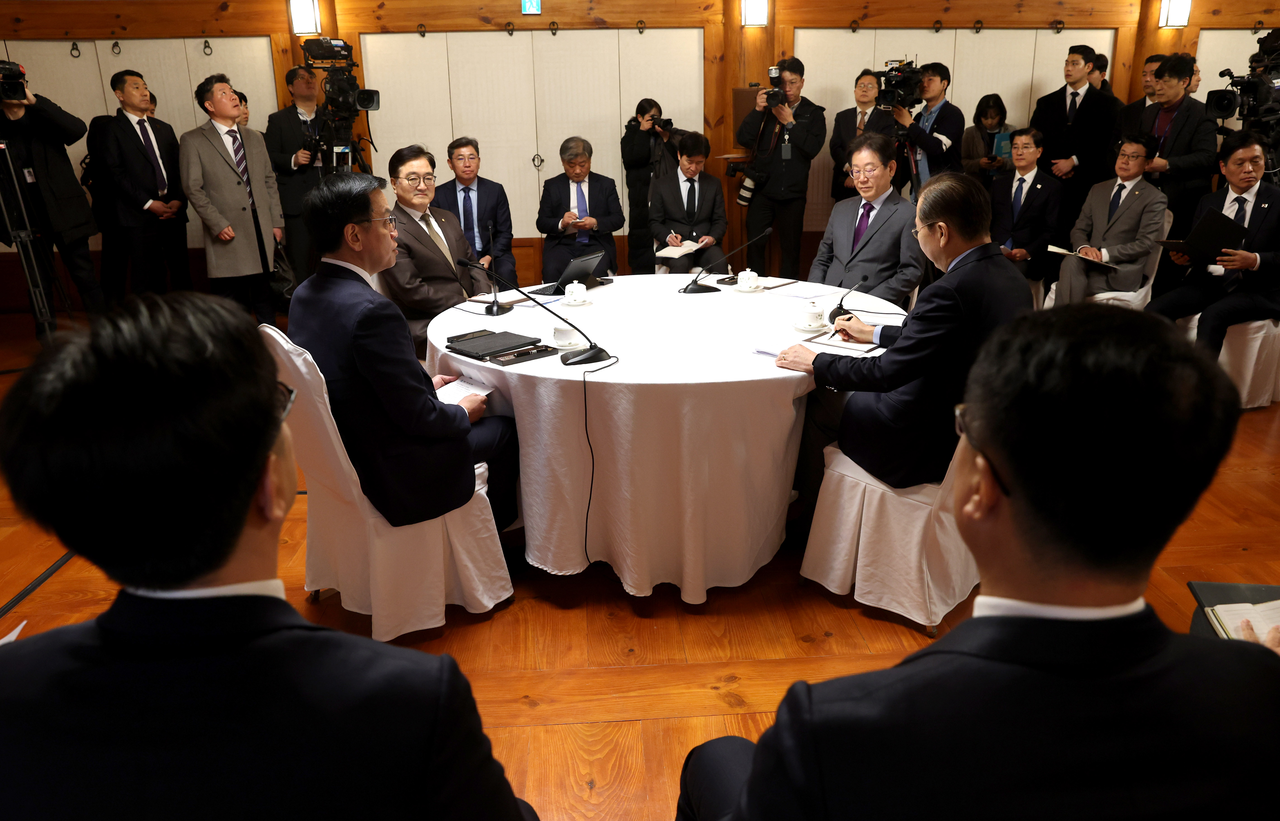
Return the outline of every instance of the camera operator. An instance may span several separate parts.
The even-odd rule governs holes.
[[[311,274],[310,257],[311,240],[302,217],[304,196],[320,182],[321,175],[319,158],[315,149],[319,122],[317,118],[318,81],[314,71],[304,66],[295,66],[286,73],[286,83],[294,103],[270,115],[264,136],[267,150],[276,178],[285,224],[285,252],[294,273],[295,284],[299,284]]]
[[[104,312],[106,307],[102,289],[95,275],[88,239],[98,231],[84,190],[65,150],[87,134],[87,126],[83,121],[63,110],[47,98],[31,93],[23,67],[11,62],[0,65],[5,85],[21,83],[26,90],[25,99],[1,101],[4,117],[0,118],[0,138],[7,142],[18,189],[25,203],[37,257],[50,263],[55,245],[80,295],[84,308],[91,314]],[[52,278],[54,274],[51,265],[41,278],[46,300],[52,314]],[[0,242],[12,246],[12,238],[6,234],[0,236]]]
[[[804,85],[804,65],[798,58],[790,57],[778,62],[774,88],[760,88],[754,110],[747,115],[737,129],[736,139],[739,144],[753,150],[754,156],[746,172],[748,182],[754,182],[746,222],[747,237],[755,237],[772,225],[782,249],[779,276],[799,280],[799,255],[811,160],[824,148],[826,135],[825,109],[800,95]],[[755,242],[746,249],[748,266],[761,274],[765,273],[767,243]],[[781,100],[770,106],[770,95],[782,91]]]
[[[648,195],[652,181],[664,176],[678,168],[678,144],[685,131],[673,128],[673,120],[663,119],[661,105],[648,97],[637,103],[636,115],[627,122],[621,142],[621,153],[628,193],[629,207],[628,260],[632,273],[651,273],[655,270],[654,239],[649,229]]]
[[[893,117],[906,131],[906,144],[900,148],[900,152],[913,151],[921,187],[932,176],[947,171],[962,172],[961,143],[966,124],[966,118],[961,110],[947,101],[946,92],[951,80],[949,69],[941,63],[929,63],[920,66],[921,80],[919,93],[925,104],[913,119],[909,110],[901,105],[893,106]],[[895,187],[900,191],[911,179],[910,164],[903,155],[899,161]],[[912,200],[916,200],[916,192],[912,191]]]

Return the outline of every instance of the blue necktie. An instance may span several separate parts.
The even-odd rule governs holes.
[[[1116,189],[1110,201],[1108,217],[1108,223],[1113,218],[1120,205],[1125,186],[1122,182]]]
[[[1235,222],[1241,225],[1246,225],[1246,210],[1247,200],[1244,196],[1239,196],[1234,199],[1237,209],[1233,218]]]
[[[589,216],[586,197],[583,190],[581,182],[576,183],[577,199],[577,204],[576,213],[580,219],[585,219]],[[589,242],[590,238],[590,231],[586,229],[578,229],[576,242],[585,244]]]
[[[476,237],[475,221],[472,206],[471,195],[471,188],[468,186],[463,188],[464,199],[463,206],[463,222],[464,232],[469,244],[477,258],[481,256]]]
[[[1025,177],[1019,177],[1016,184],[1012,202],[1012,207],[1013,221],[1016,223],[1022,205],[1023,197],[1023,186],[1025,182]],[[1013,249],[1012,236],[1005,243],[1005,248]]]

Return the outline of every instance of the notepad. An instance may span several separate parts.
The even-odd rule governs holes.
[[[685,240],[678,246],[666,246],[655,253],[655,257],[662,259],[674,259],[682,257],[696,250],[700,247],[699,243],[689,240]]]
[[[1234,639],[1242,638],[1240,631],[1240,623],[1242,619],[1249,619],[1257,636],[1262,638],[1271,627],[1280,624],[1280,600],[1258,604],[1243,603],[1218,605],[1204,608],[1211,624],[1220,637]]]
[[[470,381],[464,377],[460,378],[443,386],[436,391],[436,396],[439,401],[450,404],[459,404],[464,397],[473,394],[486,396],[492,392],[494,388]]]
[[[1050,244],[1046,249],[1050,252],[1066,256],[1076,256],[1090,263],[1115,269],[1119,267],[1113,264],[1092,259],[1085,257],[1077,252],[1073,252],[1069,250],[1059,247]]]

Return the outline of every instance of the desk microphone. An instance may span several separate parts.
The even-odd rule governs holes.
[[[562,364],[571,365],[589,364],[602,361],[612,358],[608,352],[594,343],[587,334],[571,322],[522,290],[517,283],[511,282],[478,264],[459,257],[456,261],[458,265],[485,270],[492,277],[510,286],[523,296],[532,301],[579,333],[588,342],[588,348],[578,351],[569,351],[561,355]],[[511,310],[509,305],[506,310]]]
[[[720,289],[707,285],[698,284],[701,278],[711,272],[705,270],[695,276],[693,280],[677,292],[689,294],[718,293]],[[769,226],[759,235],[743,244],[725,256],[725,261],[743,249],[757,241],[771,234],[774,229]]]
[[[498,289],[494,287],[492,293],[492,299],[491,303],[485,306],[485,314],[491,316],[500,316],[514,309],[509,305],[505,306],[500,303],[498,299]],[[488,230],[490,241],[489,248],[491,258],[492,258],[493,232],[492,234],[493,224],[491,220],[488,224]],[[479,265],[480,269],[485,271],[487,276],[490,273],[489,269]],[[495,264],[497,260],[491,259],[491,266]],[[472,263],[466,262],[467,267],[471,267]],[[458,262],[465,262],[460,257]]]

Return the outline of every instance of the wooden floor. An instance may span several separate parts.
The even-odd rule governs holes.
[[[710,590],[705,605],[683,605],[674,586],[662,585],[647,599],[627,595],[608,566],[597,563],[580,576],[558,577],[525,567],[516,574],[514,600],[481,617],[450,606],[447,627],[403,636],[398,645],[453,655],[471,680],[484,724],[517,794],[534,804],[543,819],[668,819],[673,817],[681,762],[690,746],[727,733],[755,739],[771,724],[774,709],[791,681],[814,681],[887,667],[931,641],[901,619],[828,592],[798,576],[799,552],[783,551],[742,588]],[[1157,563],[1146,597],[1168,626],[1185,633],[1195,603],[1184,584],[1190,579],[1280,584],[1280,404],[1245,413],[1234,447],[1213,485]],[[94,617],[109,605],[117,587],[82,559],[73,558],[0,622],[0,636],[27,620],[24,636]],[[5,490],[0,498],[0,605],[9,600],[66,552],[55,540],[19,519]],[[370,619],[343,611],[336,595],[314,605],[304,601],[307,496],[303,494],[288,519],[280,544],[280,565],[290,601],[311,621],[368,636]],[[28,318],[0,316],[0,370],[25,366],[36,350]],[[968,601],[945,619],[943,633],[968,615]],[[16,377],[0,375],[0,392],[6,391]],[[85,489],[68,488],[68,505]]]

